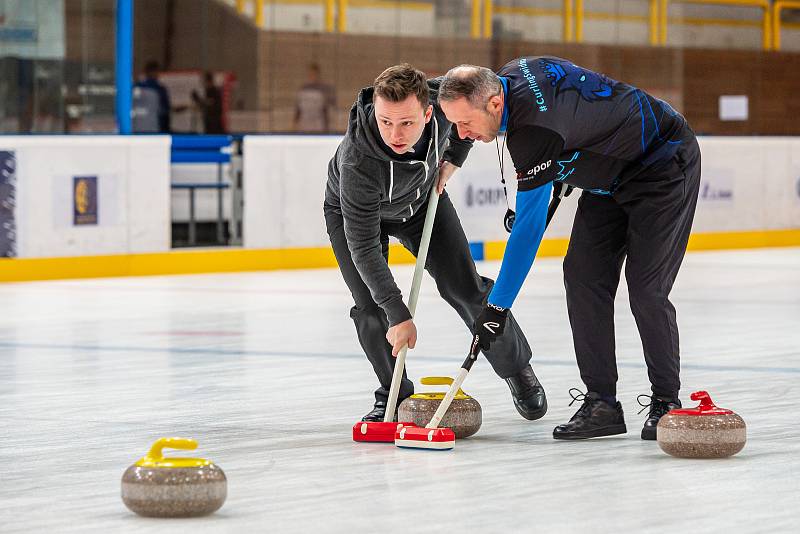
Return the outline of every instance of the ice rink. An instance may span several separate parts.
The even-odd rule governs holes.
[[[0,285],[0,532],[618,532],[796,532],[800,521],[800,438],[796,403],[800,397],[800,248],[688,254],[673,293],[681,332],[684,405],[692,391],[706,388],[719,405],[736,410],[748,423],[748,444],[739,455],[725,460],[703,461],[674,459],[638,437],[645,414],[637,415],[636,395],[649,392],[640,344],[623,283],[617,301],[619,396],[625,410],[628,435],[578,442],[554,442],[551,430],[573,414],[568,389],[582,386],[574,360],[559,259],[538,259],[514,310],[534,349],[534,367],[548,394],[550,411],[541,421],[525,422],[514,410],[508,388],[481,357],[463,388],[483,405],[483,428],[448,452],[404,450],[388,444],[355,444],[350,427],[371,408],[376,380],[359,347],[349,315],[350,296],[337,270],[83,280]],[[208,518],[185,520],[145,519],[128,512],[120,498],[120,475],[161,436],[185,436],[199,440],[197,455],[215,460],[228,475],[228,500],[221,510]],[[419,344],[408,356],[410,377],[456,374],[470,342],[467,328],[438,296],[431,278],[425,277],[418,312]],[[393,267],[404,294],[410,285],[413,266]],[[500,263],[479,263],[480,273],[495,276]]]

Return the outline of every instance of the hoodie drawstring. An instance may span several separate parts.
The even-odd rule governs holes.
[[[432,118],[434,123],[433,128],[434,132],[433,139],[430,140],[434,144],[434,148],[436,159],[436,165],[439,166],[439,149],[438,142],[439,138],[438,123],[434,114]],[[390,167],[389,201],[391,204],[394,183],[393,160],[389,159]],[[420,162],[424,168],[426,178],[429,171],[429,166],[427,162],[427,153],[425,160]],[[410,213],[409,217],[414,216],[413,205],[409,203],[408,208]],[[419,188],[417,190],[417,199],[421,198]],[[434,179],[438,179],[438,174],[437,172]],[[408,219],[403,218],[402,222],[404,222]],[[430,142],[428,151],[430,151]]]
[[[391,159],[390,162],[390,176],[389,197],[389,201],[391,204],[392,199],[393,185],[393,163]]]

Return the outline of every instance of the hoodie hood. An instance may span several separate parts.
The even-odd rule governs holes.
[[[382,254],[380,225],[383,221],[403,224],[423,209],[437,175],[437,164],[444,159],[459,167],[464,163],[473,141],[459,138],[436,103],[440,79],[428,79],[433,111],[430,138],[425,156],[420,160],[395,159],[386,150],[375,120],[372,87],[361,89],[350,112],[348,129],[328,167],[328,179],[325,196],[326,217],[341,218],[348,247],[357,270],[368,287],[375,302],[385,311],[392,326],[411,317]]]
[[[382,148],[383,143],[377,128],[377,123],[374,127],[370,125],[375,122],[373,98],[374,90],[371,86],[360,91],[350,113],[347,136],[351,138],[358,151],[367,156],[388,161],[393,159]]]

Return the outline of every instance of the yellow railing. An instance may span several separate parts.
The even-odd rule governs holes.
[[[731,6],[760,8],[763,12],[762,17],[762,46],[764,50],[770,50],[772,47],[772,21],[770,0],[658,0],[660,4],[659,9],[659,15],[660,19],[658,40],[660,45],[665,45],[667,41],[667,32],[668,18],[667,14],[669,2],[691,4],[724,5]]]
[[[563,15],[563,40],[566,42],[573,42],[573,19],[574,15],[573,10],[573,4],[572,0],[564,0]]]
[[[264,27],[266,20],[265,4],[270,3],[283,3],[310,4],[314,5],[321,4],[324,6],[324,11],[325,31],[329,32],[333,32],[335,28],[335,6],[336,0],[236,0],[236,9],[238,13],[243,14],[246,12],[248,4],[253,6],[254,20],[255,24],[259,27]],[[340,5],[340,14],[346,12]],[[347,4],[346,0],[339,0],[341,4]]]
[[[492,29],[493,7],[493,0],[484,0],[483,19],[483,31],[484,37],[488,38],[492,38]]]
[[[735,6],[760,8],[763,12],[760,25],[763,33],[762,46],[764,50],[771,50],[775,43],[780,44],[779,37],[775,37],[780,24],[777,6],[796,7],[800,4],[800,0],[778,0],[775,6],[770,6],[770,0],[649,0],[649,13],[646,19],[641,16],[585,12],[584,0],[564,0],[562,10],[515,6],[494,6],[494,11],[498,13],[528,16],[562,16],[563,26],[562,38],[566,42],[584,42],[584,19],[609,19],[647,22],[649,29],[649,43],[654,46],[665,45],[667,40],[667,28],[669,23],[739,25],[752,25],[752,21],[737,21],[729,19],[698,19],[678,17],[668,18],[668,2],[680,3]],[[474,6],[482,0],[473,0]],[[492,37],[485,33],[482,37]],[[473,33],[473,37],[481,36]]]
[[[428,3],[409,1],[396,2],[389,0],[338,0],[338,17],[337,30],[341,33],[346,32],[347,26],[347,12],[350,5],[357,7],[397,8],[417,10],[433,10],[433,5]]]
[[[659,33],[660,29],[660,5],[659,0],[650,0],[649,17],[649,41],[652,46],[657,46],[660,41]]]
[[[337,0],[338,8],[337,31],[344,33],[346,30],[347,25],[346,21],[347,15],[347,0]]]
[[[776,51],[780,50],[781,46],[781,30],[782,26],[781,19],[781,13],[783,9],[800,9],[800,1],[796,0],[776,0],[772,7],[772,19],[773,37],[772,48]]]
[[[496,5],[492,6],[494,0],[483,0],[487,6],[486,12],[489,13],[495,12],[501,14],[507,14],[529,16],[561,16],[563,24],[562,35],[562,39],[566,42],[583,42],[584,4],[583,0],[564,0],[562,10],[541,8],[517,6],[508,6]],[[484,20],[484,28],[491,28],[491,20]],[[485,31],[483,37],[488,38],[492,38],[491,31]]]
[[[585,12],[585,0],[563,0],[562,9],[552,9],[518,6],[497,5],[494,0],[471,0],[470,33],[472,38],[492,39],[492,20],[495,13],[528,16],[550,16],[562,18],[562,38],[564,42],[584,42],[584,20],[589,19],[606,19],[646,22],[649,28],[649,43],[654,46],[667,45],[668,24],[712,24],[748,26],[759,23],[762,29],[762,49],[767,50],[779,50],[781,45],[781,11],[785,9],[800,9],[800,0],[735,0],[649,0],[649,11],[648,16]],[[425,10],[432,10],[432,4],[412,1],[396,2],[385,0],[234,0],[238,13],[246,13],[248,4],[253,7],[251,11],[258,26],[263,27],[266,20],[265,4],[270,3],[280,4],[285,3],[323,5],[325,32],[337,31],[343,33],[347,31],[347,13],[349,7],[378,7]],[[760,23],[749,20],[721,19],[703,19],[676,17],[668,18],[668,8],[670,3],[715,5],[758,8],[762,10],[762,19]],[[785,24],[797,29],[798,24]]]
[[[492,21],[495,7],[492,0],[472,0],[471,4],[470,29],[470,33],[471,37],[476,39],[483,38],[491,38],[493,33],[492,26]]]
[[[334,29],[334,23],[335,19],[334,15],[335,7],[335,0],[325,0],[325,30],[328,32],[332,32]]]
[[[472,0],[471,15],[471,25],[470,23],[471,32],[470,33],[472,38],[476,39],[481,37],[481,8],[482,0]]]
[[[584,13],[584,9],[583,0],[575,0],[575,40],[579,43],[583,42],[583,33]]]

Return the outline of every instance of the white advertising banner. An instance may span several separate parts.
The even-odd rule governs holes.
[[[16,198],[17,256],[23,258],[162,252],[170,249],[170,195],[169,178],[170,138],[166,136],[8,136],[0,139],[1,150],[12,149],[16,156],[17,193]]]
[[[768,137],[701,137],[702,176],[693,233],[750,231],[800,228],[800,139]],[[245,243],[248,248],[314,247],[329,246],[321,209],[327,175],[327,165],[341,138],[337,136],[247,136],[244,144]],[[503,227],[503,217],[507,208],[500,177],[497,148],[494,144],[476,143],[463,167],[453,177],[447,187],[470,242],[504,241],[508,235]],[[580,191],[576,191],[563,201],[544,238],[569,238]],[[515,172],[508,153],[504,150],[504,165],[510,205],[513,209],[516,190]]]
[[[244,142],[244,239],[246,248],[316,247],[329,245],[322,213],[328,163],[341,140],[341,136],[246,136]],[[504,241],[508,235],[503,227],[503,218],[507,208],[500,179],[497,150],[494,144],[478,143],[472,150],[463,168],[456,173],[447,186],[447,190],[455,206],[470,241]],[[568,237],[574,213],[576,195],[564,201],[546,237]],[[513,209],[516,183],[512,164],[506,150],[505,170],[510,204]]]
[[[329,245],[323,217],[323,203],[327,174],[327,165],[340,141],[340,136],[247,136],[244,140],[243,187],[245,202],[244,208],[243,237],[246,248],[320,247]]]

